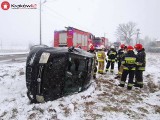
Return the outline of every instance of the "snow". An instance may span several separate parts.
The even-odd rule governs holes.
[[[44,120],[48,119],[59,120],[82,120],[86,119],[109,120],[121,120],[136,119],[159,120],[160,118],[160,72],[160,53],[147,53],[147,65],[146,70],[144,73],[144,88],[140,89],[138,88],[134,88],[130,91],[127,90],[126,87],[122,88],[118,86],[119,80],[114,79],[115,75],[108,73],[104,75],[97,75],[98,79],[93,81],[91,86],[84,92],[78,93],[60,98],[54,101],[49,101],[45,103],[37,104],[29,104],[29,100],[26,95],[27,87],[26,89],[25,74],[25,62],[17,62],[13,63],[13,62],[0,63],[0,109],[0,119],[9,120]],[[117,73],[117,64],[114,72]]]

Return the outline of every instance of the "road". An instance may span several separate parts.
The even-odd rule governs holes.
[[[17,62],[20,61],[18,62],[22,62],[26,61],[27,55],[28,54],[14,54],[12,55],[0,55],[0,63],[9,62],[15,62],[13,61]]]

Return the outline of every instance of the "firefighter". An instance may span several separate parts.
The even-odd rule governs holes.
[[[143,44],[137,44],[134,46],[137,52],[137,64],[135,74],[135,85],[133,86],[143,88],[143,71],[145,71],[146,59],[146,55],[145,50],[142,45]]]
[[[134,84],[133,83],[134,76],[136,67],[136,56],[133,50],[134,48],[132,46],[128,46],[127,48],[127,52],[122,59],[123,71],[121,79],[119,86],[122,87],[126,86],[125,85],[126,79],[128,74],[129,74],[129,78],[127,88],[129,90],[131,90]]]
[[[124,56],[124,52],[125,46],[124,44],[121,44],[119,51],[118,49],[117,57],[118,67],[118,71],[120,69],[122,57]]]
[[[123,44],[121,44],[120,49],[118,51],[117,55],[118,69],[118,75],[114,78],[116,79],[121,77],[123,70],[123,65],[121,65],[123,55],[124,56],[125,55],[127,46],[126,46]]]
[[[117,54],[117,52],[114,47],[115,46],[111,46],[111,47],[107,54],[108,58],[107,64],[106,67],[106,73],[109,69],[109,68],[111,64],[111,68],[110,72],[113,73],[114,69],[114,64],[116,60]]]
[[[101,46],[99,51],[97,52],[98,62],[99,66],[98,67],[98,73],[103,74],[104,69],[104,65],[106,57],[104,50],[104,48],[105,47]]]
[[[92,55],[93,53],[95,57],[93,58],[95,59],[94,64],[93,77],[95,80],[96,78],[97,67],[96,64],[97,66],[97,61],[95,49],[93,45],[91,45],[88,52],[92,53]]]

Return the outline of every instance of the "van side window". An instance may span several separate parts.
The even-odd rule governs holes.
[[[68,67],[68,71],[72,72],[72,73],[85,70],[85,61],[84,60],[79,58],[76,56],[69,56]]]
[[[85,60],[83,59],[80,60],[79,71],[84,71],[86,69],[85,66]]]

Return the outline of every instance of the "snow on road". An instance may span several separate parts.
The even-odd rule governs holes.
[[[125,86],[123,89],[116,85],[120,82],[114,78],[114,76],[110,74],[102,75],[98,75],[98,80],[94,81],[93,79],[93,84],[85,91],[81,93],[68,96],[60,98],[54,101],[50,101],[45,103],[39,104],[29,104],[29,101],[26,95],[26,91],[27,91],[26,87],[25,76],[25,62],[12,63],[14,62],[0,64],[0,120],[46,120],[46,119],[50,120],[86,120],[84,119],[93,120],[120,120],[137,119],[160,120],[160,59],[160,54],[147,53],[147,68],[144,74],[144,78],[145,84],[143,89],[138,89],[134,88],[130,91],[128,91]]]

